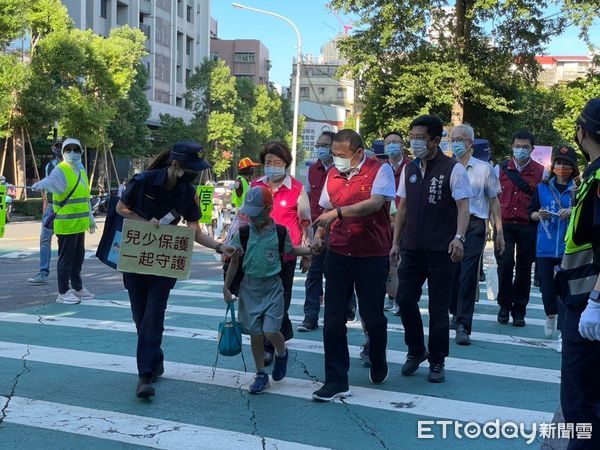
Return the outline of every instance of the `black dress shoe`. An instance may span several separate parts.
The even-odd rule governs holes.
[[[153,386],[152,387],[152,382],[150,377],[140,377],[137,385],[136,392],[136,396],[139,398],[147,398],[155,395],[155,390]]]
[[[376,368],[372,365],[370,369],[369,376],[370,381],[374,384],[380,384],[385,382],[388,376],[389,372],[388,368],[387,363],[385,363]]]
[[[514,327],[525,327],[526,325],[526,323],[524,319],[522,318],[513,318],[513,323],[512,323]]]
[[[406,360],[401,369],[402,375],[407,376],[414,374],[418,369],[420,364],[428,358],[427,352],[425,352],[421,355],[414,355],[408,354]]]
[[[469,335],[466,330],[467,329],[463,326],[459,326],[457,329],[456,333],[455,340],[458,345],[470,345],[471,341]]]
[[[502,308],[501,308],[497,316],[497,321],[502,324],[507,324],[509,321],[509,314],[510,314],[509,310]]]

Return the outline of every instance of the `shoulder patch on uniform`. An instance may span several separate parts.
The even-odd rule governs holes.
[[[417,175],[415,174],[414,174],[409,178],[409,182],[412,183],[416,183],[417,179]]]

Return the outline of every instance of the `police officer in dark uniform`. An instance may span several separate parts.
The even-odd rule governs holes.
[[[577,121],[576,141],[583,155],[590,164],[585,170],[578,190],[566,236],[566,247],[564,256],[556,276],[557,288],[562,306],[559,316],[559,327],[562,331],[563,343],[561,378],[561,403],[565,422],[575,424],[575,434],[569,443],[568,449],[600,449],[600,276],[600,181],[600,97],[587,102]]]
[[[201,231],[198,223],[201,214],[192,183],[201,171],[211,167],[203,158],[203,147],[196,143],[187,141],[176,143],[170,151],[166,151],[159,155],[144,172],[136,175],[131,179],[116,208],[117,213],[126,218],[164,224],[176,224],[183,218],[189,227],[195,231],[195,241],[220,253],[232,254],[235,250],[216,241]],[[164,315],[170,291],[176,283],[176,278],[160,276],[129,273],[123,273],[124,284],[129,294],[133,318],[138,332],[137,359],[139,379],[136,391],[138,397],[147,398],[156,394],[152,384],[164,371],[163,361],[164,357],[161,347],[162,335],[164,328]]]

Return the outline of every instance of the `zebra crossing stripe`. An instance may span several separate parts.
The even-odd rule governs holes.
[[[448,357],[445,362],[447,370],[488,375],[492,374],[501,377],[551,383],[560,383],[560,372],[556,370],[472,360]],[[116,331],[132,333],[136,332],[134,324],[130,323],[89,319],[78,319],[55,316],[39,316],[11,313],[0,313],[0,321],[38,325],[46,325]],[[217,331],[194,328],[174,327],[166,325],[164,336],[211,341],[217,341]],[[311,353],[323,354],[324,350],[322,341],[303,340],[294,338],[287,343],[288,347],[293,350]],[[406,352],[387,349],[388,362],[402,364],[406,358]],[[359,346],[349,345],[350,357],[358,359],[361,350]],[[243,335],[243,343],[249,346],[249,338]],[[115,302],[109,302],[115,307]],[[218,315],[222,317],[222,312]]]
[[[380,389],[351,386],[354,395],[344,400],[345,404],[428,417],[439,417],[467,422],[488,423],[498,419],[501,423],[508,422],[523,424],[527,429],[531,429],[532,424],[551,423],[554,413],[485,404]],[[89,369],[137,374],[135,358],[117,355],[4,342],[0,342],[0,357],[38,362]],[[240,389],[252,380],[253,374],[227,369],[217,369],[217,375],[213,377],[212,367],[165,361],[165,373],[163,378]],[[282,381],[273,383],[264,393],[304,399],[310,399],[313,391],[320,387],[319,382],[294,378],[286,378]]]
[[[0,406],[4,407],[8,401],[3,422],[63,432],[153,448],[170,449],[176,450],[197,448],[200,442],[203,449],[272,449],[283,448],[296,450],[313,449],[317,447],[266,437],[155,418],[69,405],[14,396],[9,399],[0,395]]]

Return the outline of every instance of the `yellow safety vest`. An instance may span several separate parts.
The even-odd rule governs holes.
[[[247,193],[249,188],[249,184],[244,177],[240,176],[239,176],[236,181],[240,181],[242,186],[242,195],[238,196],[235,189],[232,190],[232,204],[237,208],[241,208],[244,202]]]
[[[577,191],[576,202],[572,210],[569,225],[565,237],[566,246],[560,267],[563,271],[571,271],[572,275],[568,279],[569,290],[572,295],[587,295],[593,288],[597,274],[591,274],[587,271],[582,269],[586,267],[592,267],[594,255],[591,243],[583,243],[577,244],[574,239],[574,235],[582,214],[584,201],[590,193],[592,185],[594,181],[600,181],[600,170],[597,170],[594,174],[585,179]]]
[[[67,182],[67,187],[63,193],[54,195],[53,209],[56,214],[54,225],[54,230],[57,235],[66,235],[75,234],[87,231],[90,225],[89,217],[90,211],[89,203],[90,195],[89,182],[85,170],[80,168],[81,178],[75,190],[64,206],[59,206],[73,189],[78,179],[79,174],[66,162],[62,162],[53,170],[61,170],[65,175]]]

